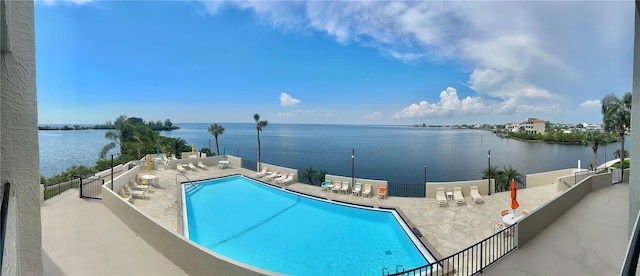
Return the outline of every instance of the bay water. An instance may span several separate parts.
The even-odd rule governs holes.
[[[261,143],[261,162],[298,169],[301,173],[310,166],[317,170],[322,169],[333,175],[352,176],[352,166],[356,178],[363,178],[387,180],[391,183],[423,183],[426,174],[427,181],[457,181],[481,179],[482,173],[489,165],[488,150],[491,150],[490,166],[511,166],[523,175],[539,172],[577,167],[579,159],[584,169],[593,161],[593,153],[590,146],[550,144],[520,141],[498,137],[490,131],[442,128],[417,128],[404,126],[294,124],[270,124],[260,133]],[[100,149],[110,141],[104,138],[105,130],[71,130],[67,131],[39,131],[40,153],[40,173],[48,177],[65,170],[72,165],[93,166],[97,160]],[[225,153],[253,161],[257,160],[257,141],[255,123],[223,123],[226,132],[218,137],[221,154]],[[210,124],[198,123],[182,123],[179,130],[159,132],[162,136],[179,137],[197,149],[210,146],[215,152],[215,138],[206,130]],[[613,152],[620,147],[620,143],[615,143],[600,147],[598,164],[613,159]],[[624,149],[629,149],[628,138]]]

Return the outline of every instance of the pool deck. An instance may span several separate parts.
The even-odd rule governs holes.
[[[43,259],[44,275],[184,275],[187,274],[140,238],[98,200],[87,200],[78,198],[77,190],[71,190],[46,201],[42,206]],[[550,275],[562,271],[571,274],[579,271],[589,274],[587,262],[596,258],[603,267],[598,275],[612,275],[618,273],[627,240],[625,227],[628,198],[628,183],[594,191],[522,248],[514,251],[484,272],[489,275],[517,274],[522,275]],[[420,231],[440,258],[455,253],[493,234],[495,221],[501,209],[509,209],[511,196],[506,192],[484,197],[485,204],[474,204],[470,197],[465,197],[467,204],[459,207],[450,201],[449,207],[439,207],[435,199],[391,197],[387,199],[365,198],[322,191],[321,187],[298,183],[287,186],[289,189],[326,198],[365,205],[394,207],[401,211]],[[159,188],[154,188],[149,199],[136,199],[132,204],[158,223],[172,229],[177,229],[177,171],[171,170],[152,172],[160,178]],[[523,210],[531,211],[561,193],[552,185],[518,190],[519,202]],[[228,169],[209,168],[208,170],[191,171],[186,174],[192,181],[236,174],[253,175],[252,171],[234,168]],[[588,240],[598,239],[595,245],[582,244],[584,236]],[[621,228],[615,233],[611,232],[612,227]],[[611,217],[621,221],[609,223]],[[613,254],[598,254],[608,252]]]
[[[510,208],[510,193],[506,192],[494,194],[490,196],[484,196],[484,204],[475,204],[470,196],[465,196],[467,204],[459,206],[451,200],[448,207],[440,207],[434,198],[419,198],[389,197],[385,199],[379,199],[375,196],[369,198],[335,193],[328,191],[324,191],[318,186],[300,183],[294,183],[285,187],[290,190],[329,199],[369,206],[393,207],[401,211],[406,219],[422,233],[424,240],[431,244],[430,249],[434,249],[436,257],[445,257],[464,249],[482,240],[495,233],[494,226],[501,210]],[[159,171],[152,172],[160,178],[160,188],[154,189],[150,195],[150,199],[136,199],[133,204],[143,212],[152,218],[158,223],[170,229],[177,229],[177,192],[176,175],[177,171],[173,170]],[[518,191],[518,196],[521,210],[531,211],[559,194],[554,184],[541,187],[522,189]],[[232,168],[228,169],[209,168],[208,170],[189,171],[186,175],[190,180],[194,181],[219,177],[236,174],[241,174],[251,177],[256,173],[245,169]],[[178,182],[187,181],[182,177],[178,177]]]

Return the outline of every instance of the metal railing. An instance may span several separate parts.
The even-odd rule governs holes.
[[[2,203],[1,201],[0,214],[1,225],[0,232],[0,270],[2,267],[3,261],[4,245],[6,233],[7,224],[8,206],[10,192],[10,188],[11,184],[7,181],[4,185],[3,190]]]
[[[399,183],[388,183],[388,196],[409,197],[426,197],[426,185],[422,183],[413,184]]]
[[[622,267],[621,275],[625,276],[630,275],[636,275],[637,268],[638,264],[638,260],[640,256],[640,244],[639,240],[640,232],[640,227],[638,227],[638,223],[640,219],[640,213],[638,213],[628,247],[626,257]]]
[[[382,275],[473,275],[479,272],[483,272],[483,270],[503,257],[508,253],[517,248],[517,223],[516,223],[477,243],[463,250],[448,257],[427,265],[405,271],[402,266],[397,266],[395,273],[386,268],[382,269]]]
[[[79,177],[75,176],[71,176],[71,179],[65,181],[59,180],[58,182],[48,183],[41,183],[45,186],[44,189],[44,200],[46,200],[57,195],[61,194],[61,193],[73,188],[79,188],[80,181]]]

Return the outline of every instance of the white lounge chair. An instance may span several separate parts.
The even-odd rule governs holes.
[[[470,189],[470,195],[476,204],[477,203],[484,203],[484,201],[478,190],[478,187],[476,186],[471,186]]]
[[[358,182],[356,182],[354,188],[352,190],[352,195],[360,195],[360,194],[362,190],[362,184]]]
[[[345,181],[341,183],[343,184],[342,185],[340,190],[341,194],[343,191],[346,195],[350,188],[350,183],[351,182]]]
[[[436,190],[436,199],[439,205],[439,206],[443,207],[444,206],[448,206],[448,202],[445,193],[445,188],[443,187],[438,187]]]
[[[135,190],[144,190],[142,191],[149,190],[151,186],[152,185],[142,185],[138,184],[136,180],[131,178],[129,186]]]
[[[272,173],[264,177],[266,178],[263,178],[269,181],[271,181],[271,180],[276,178],[282,176],[280,173],[272,172]]]
[[[208,166],[205,165],[201,162],[203,161],[198,161],[197,163],[197,167],[203,169],[208,169]]]
[[[173,152],[171,156],[169,159],[172,160],[178,160]]]
[[[277,183],[282,184],[287,184],[293,181],[294,175],[295,174],[289,174],[287,177],[281,180],[276,180]]]
[[[187,171],[182,165],[182,164],[177,163],[176,166],[176,170],[177,170],[181,173],[187,173]]]
[[[193,170],[197,170],[197,167],[195,165],[194,166],[192,162],[188,162],[188,167],[192,169]]]
[[[258,172],[254,175],[255,178],[259,178],[264,177],[267,173],[268,169],[266,168],[265,167],[262,171]]]
[[[288,177],[289,177],[290,174],[286,174],[285,176],[284,174],[279,177],[272,179],[270,180],[273,182],[280,183],[280,181],[282,181],[286,179]]]
[[[127,192],[131,197],[136,198],[141,198],[148,199],[147,191],[134,190],[130,187],[127,187]]]
[[[467,204],[462,193],[462,191],[461,187],[454,187],[454,189],[453,196],[456,203],[456,204],[461,205]]]
[[[372,185],[367,183],[365,183],[363,187],[362,194],[362,196],[366,196],[365,195],[370,198],[372,190]]]
[[[342,186],[342,182],[339,180],[335,181],[334,183],[331,191],[334,192],[339,192],[341,190]]]

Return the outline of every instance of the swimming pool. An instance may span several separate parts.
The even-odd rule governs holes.
[[[184,233],[191,240],[217,253],[253,266],[278,273],[298,275],[354,275],[380,275],[384,267],[394,271],[397,265],[402,265],[407,269],[425,265],[435,260],[413,235],[406,232],[406,226],[394,211],[363,208],[333,203],[289,192],[238,175],[183,186],[183,198],[185,214]]]

